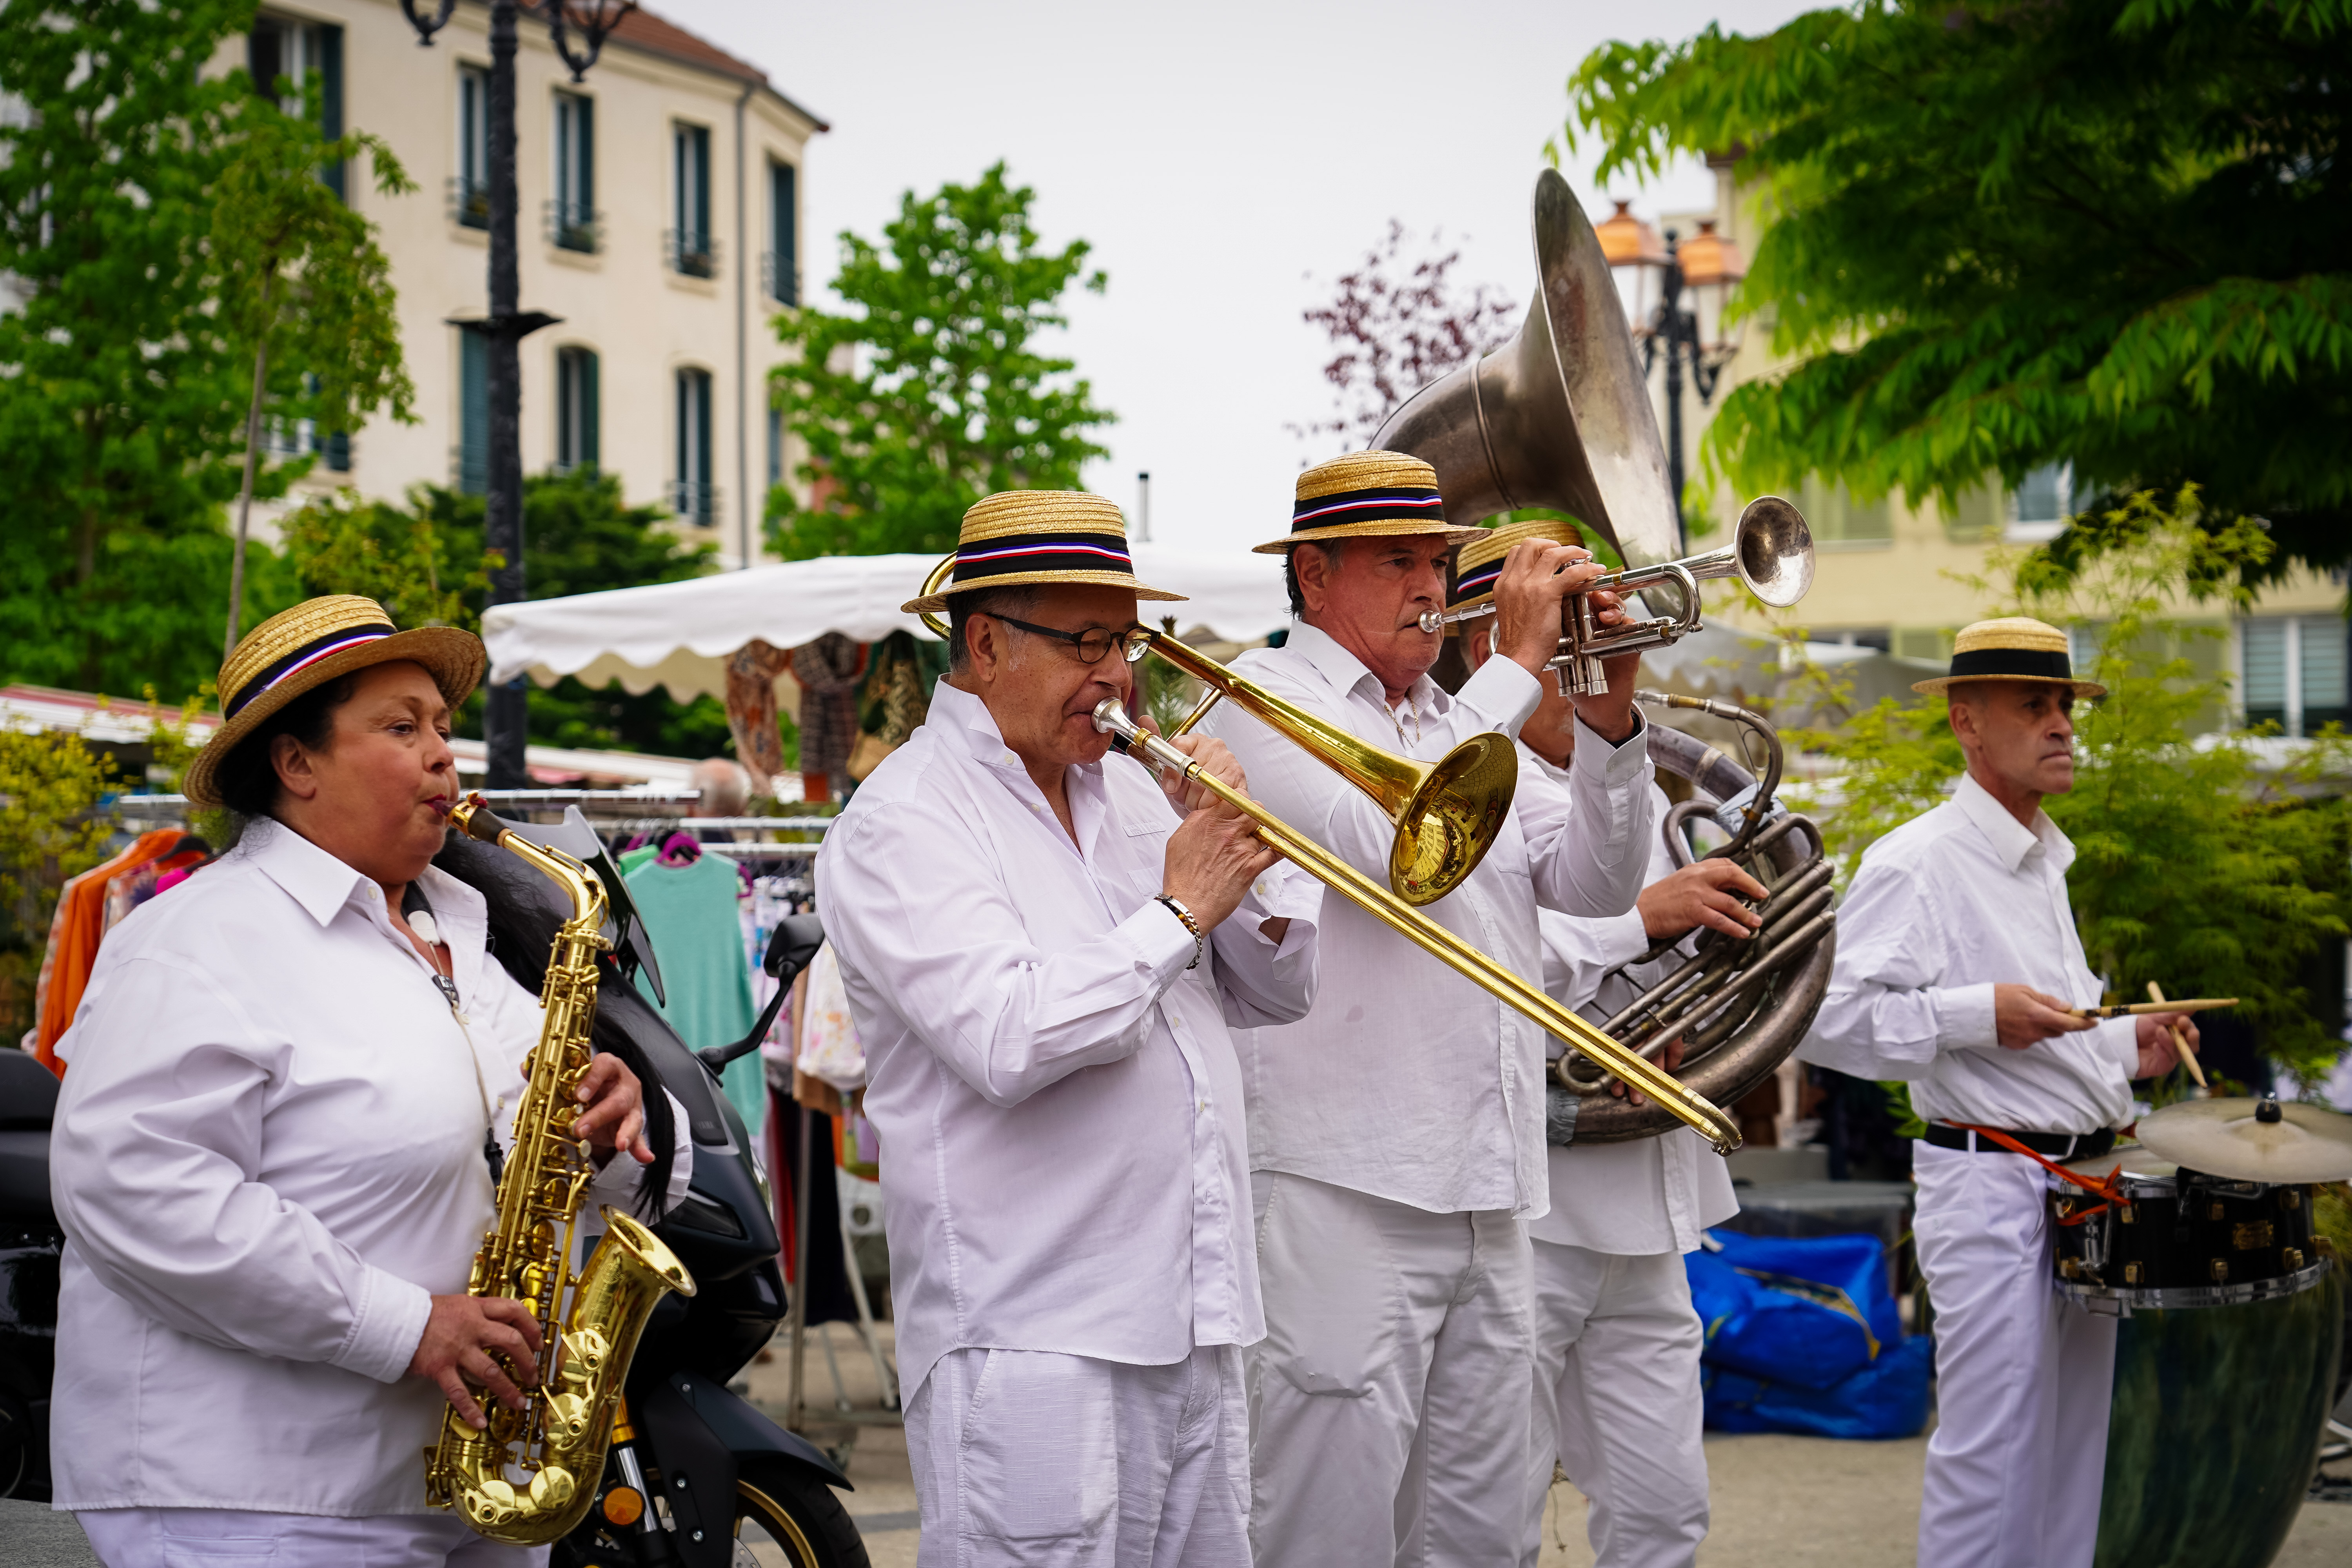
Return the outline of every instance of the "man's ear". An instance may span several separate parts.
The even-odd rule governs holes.
[[[1331,581],[1336,574],[1343,542],[1333,542],[1328,544],[1307,543],[1294,549],[1294,566],[1299,583],[1302,598],[1310,611],[1319,611],[1328,595]]]

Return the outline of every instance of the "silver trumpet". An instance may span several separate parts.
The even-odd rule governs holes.
[[[1703,627],[1700,581],[1736,576],[1764,604],[1779,609],[1797,603],[1809,590],[1813,574],[1813,547],[1807,523],[1796,507],[1785,499],[1767,495],[1751,501],[1742,512],[1731,543],[1717,550],[1657,564],[1626,569],[1605,576],[1562,602],[1562,627],[1556,653],[1545,667],[1555,672],[1563,695],[1591,695],[1608,689],[1602,659],[1670,645]],[[1590,595],[1603,590],[1627,595],[1671,586],[1677,603],[1674,613],[1603,629],[1595,619]],[[1427,633],[1495,614],[1492,602],[1454,612],[1426,611],[1418,621]]]

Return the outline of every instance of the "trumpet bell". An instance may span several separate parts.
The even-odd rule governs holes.
[[[1494,842],[1515,795],[1519,763],[1511,741],[1498,732],[1485,732],[1465,741],[1430,768],[1396,814],[1397,835],[1392,847],[1390,888],[1405,903],[1419,908],[1443,896],[1471,874]]]
[[[1775,608],[1786,608],[1804,597],[1812,583],[1814,565],[1812,542],[1808,524],[1797,508],[1785,499],[1767,495],[1752,501],[1743,510],[1735,538],[1738,574],[1750,592],[1764,604]]]

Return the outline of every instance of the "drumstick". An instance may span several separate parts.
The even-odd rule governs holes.
[[[2177,1021],[2169,1027],[2169,1034],[2181,1063],[2200,1090],[2210,1091],[2194,1055],[2189,1050],[2184,1031]],[[2165,1004],[2165,998],[2158,984],[2150,980],[2147,989],[2152,1001],[2158,1004]]]
[[[2072,1009],[2074,1017],[2095,1020],[2176,1012],[2183,1013],[2226,1008],[2238,1005],[2238,998],[2198,998],[2173,1002],[2119,1005]]]

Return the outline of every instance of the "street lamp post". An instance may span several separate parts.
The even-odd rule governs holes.
[[[489,579],[488,602],[492,606],[522,601],[526,597],[520,438],[520,340],[559,318],[520,309],[515,100],[516,0],[488,0],[490,56],[488,132],[488,310],[483,318],[453,323],[485,341],[488,411],[484,548],[501,559]],[[635,0],[542,0],[530,7],[547,20],[552,44],[577,83],[595,63],[605,39],[635,6]],[[484,724],[488,788],[526,788],[527,677],[518,676],[486,691]],[[418,0],[400,0],[404,13],[426,47],[454,15],[456,0],[438,0],[431,17],[418,16]],[[575,51],[570,36],[576,31],[583,46]]]
[[[1685,243],[1669,228],[1661,246],[1654,229],[1631,216],[1627,201],[1617,201],[1615,214],[1595,228],[1625,299],[1633,334],[1642,346],[1644,374],[1664,356],[1667,460],[1681,549],[1689,549],[1684,513],[1685,468],[1682,396],[1685,369],[1703,405],[1709,404],[1724,368],[1738,351],[1738,326],[1725,327],[1725,306],[1746,268],[1736,243],[1716,233],[1716,220],[1699,219],[1697,234]]]

